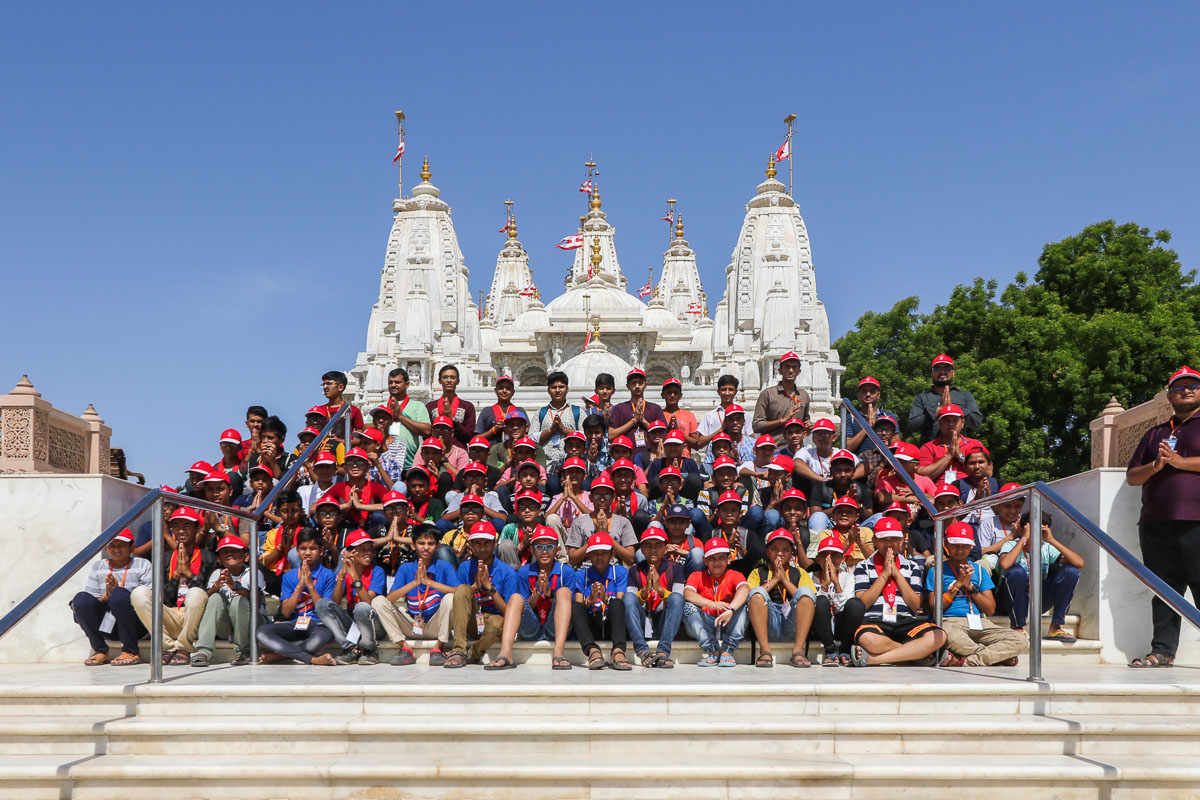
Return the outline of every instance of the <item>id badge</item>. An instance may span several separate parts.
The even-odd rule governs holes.
[[[346,635],[346,641],[352,645],[356,645],[360,640],[361,636],[361,632],[356,623],[349,628]]]
[[[103,617],[99,626],[99,631],[102,633],[109,634],[114,631],[116,622],[115,616],[110,612],[106,612]]]
[[[423,627],[420,621],[414,621],[412,627],[412,636],[415,638],[421,638],[423,631]]]
[[[645,446],[647,441],[646,434],[642,429],[638,428],[634,430],[634,441],[636,446],[641,447]]]
[[[968,629],[979,631],[983,629],[981,615],[976,611],[972,611],[967,614]]]
[[[948,469],[944,472],[943,481],[948,484],[953,485],[957,482],[957,472],[953,469]]]
[[[295,621],[294,630],[299,631],[306,631],[310,625],[311,617],[305,615],[297,617]]]
[[[184,607],[186,598],[189,588],[181,582],[178,587],[177,592],[177,607]]]
[[[476,621],[477,633],[480,634],[484,633],[485,625],[484,614],[480,611],[476,613]]]
[[[782,609],[782,617],[785,621],[789,616],[793,609],[792,603],[784,602]]]
[[[897,620],[896,606],[892,605],[891,606],[885,605],[882,616],[883,622],[895,624]]]
[[[1165,441],[1168,446],[1172,451],[1176,451],[1177,441],[1177,435],[1172,434],[1166,438]]]

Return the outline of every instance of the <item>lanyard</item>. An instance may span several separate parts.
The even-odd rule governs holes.
[[[132,560],[124,569],[120,583],[120,587],[123,588],[125,584],[129,571],[132,565]],[[109,574],[112,575],[114,571],[110,561],[109,568]]]
[[[898,584],[895,579],[889,579],[882,592],[888,609],[896,609],[896,600],[898,589]],[[876,569],[877,575],[881,574],[883,570],[883,555],[877,551],[872,558]],[[896,564],[898,568],[901,563],[897,555]]]

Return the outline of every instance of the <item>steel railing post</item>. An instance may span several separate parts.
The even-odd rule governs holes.
[[[943,616],[943,594],[945,590],[943,585],[944,563],[944,538],[946,523],[944,518],[935,519],[935,532],[934,593],[935,597],[934,608],[934,623],[941,627]]]
[[[1041,494],[1035,489],[1030,492],[1029,510],[1030,532],[1029,576],[1029,620],[1026,628],[1029,638],[1030,648],[1029,681],[1040,681],[1042,677],[1042,648],[1041,625],[1042,603],[1042,542],[1041,519]]]
[[[152,505],[152,592],[151,615],[151,683],[162,683],[163,624],[163,566],[165,562],[163,535],[163,501],[161,495]]]
[[[250,549],[252,556],[250,560],[249,591],[250,595],[249,600],[250,610],[249,631],[250,665],[258,665],[258,649],[257,640],[259,588],[258,584],[259,570],[259,539],[258,535],[259,523],[257,519],[252,519],[250,525]]]
[[[844,406],[840,410],[840,445],[841,449],[845,449],[847,440],[847,420],[848,422],[847,412]]]

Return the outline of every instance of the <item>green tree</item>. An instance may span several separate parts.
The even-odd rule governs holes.
[[[922,315],[917,297],[904,298],[886,313],[866,312],[853,330],[834,343],[846,368],[842,384],[849,389],[868,373],[881,380],[885,404],[905,418],[912,395],[929,385],[929,360],[941,351],[956,358],[956,384],[973,392],[985,417],[980,437],[996,457],[1000,478],[1022,482],[1061,477],[1087,469],[1089,460],[1089,424],[1113,395],[1127,407],[1147,400],[1162,389],[1165,377],[1182,363],[1200,363],[1200,291],[1194,271],[1184,271],[1175,252],[1165,247],[1171,234],[1110,220],[1088,226],[1078,235],[1044,246],[1033,281],[1023,272],[998,295],[998,283],[980,278],[954,289],[947,302]]]

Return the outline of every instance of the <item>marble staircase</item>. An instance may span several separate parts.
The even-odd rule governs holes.
[[[1115,666],[1049,665],[1044,683],[1026,682],[1020,668],[952,669],[919,668],[703,669],[556,672],[532,664],[494,675],[474,666],[457,671],[415,667],[168,667],[164,684],[144,685],[147,668],[0,668],[0,799],[158,797],[186,800],[360,798],[731,798],[757,794],[794,797],[989,798],[1026,794],[1058,798],[1193,798],[1200,783],[1200,670],[1134,670]]]

